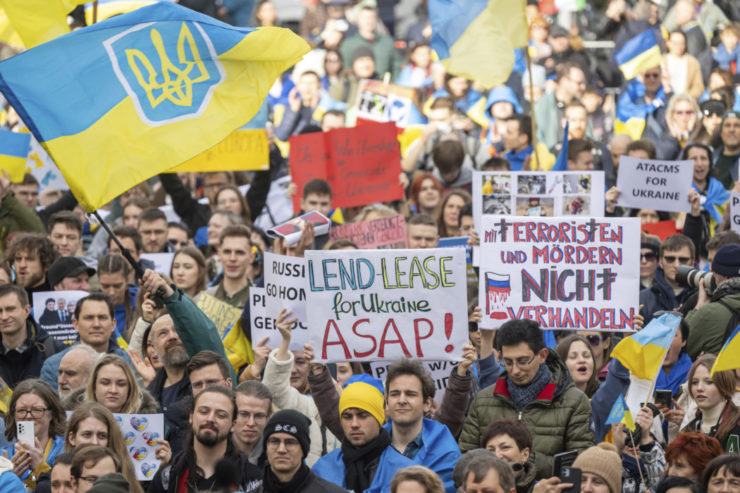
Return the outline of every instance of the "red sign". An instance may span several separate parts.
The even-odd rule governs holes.
[[[399,183],[401,157],[395,124],[389,122],[369,124],[359,127],[333,130],[329,132],[298,135],[290,138],[290,156],[291,178],[298,188],[293,200],[294,210],[299,212],[304,184],[315,178],[325,179],[332,188],[332,207],[348,207],[361,206],[373,203],[400,200],[403,196],[403,189]]]
[[[648,233],[659,237],[662,242],[668,237],[679,232],[676,228],[675,220],[666,220],[654,223],[650,223],[642,224],[641,227],[642,231],[644,231]]]

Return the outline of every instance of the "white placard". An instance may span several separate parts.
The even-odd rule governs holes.
[[[268,338],[266,345],[273,349],[278,347],[282,339],[280,334],[275,325],[275,319],[267,316],[265,288],[250,287],[250,316],[251,338],[253,347],[260,343],[264,338]],[[307,341],[307,328],[302,322],[298,322],[294,325],[289,350],[304,350],[303,344]]]
[[[526,218],[510,216],[484,216],[481,234],[481,261],[479,291],[479,302],[484,314],[480,328],[494,329],[511,319],[534,319],[542,328],[613,331],[633,329],[632,319],[638,308],[639,255],[640,235],[640,223],[638,218]]]
[[[323,362],[348,361],[391,361],[404,357],[426,360],[459,361],[462,347],[468,340],[467,319],[465,250],[459,247],[451,249],[306,251],[306,268],[308,276],[307,299],[309,342],[313,346],[316,359]]]
[[[171,267],[173,260],[174,256],[174,252],[165,252],[163,253],[142,253],[139,258],[143,259],[148,260],[154,263],[155,266],[154,271],[158,273],[163,275],[170,276]]]
[[[690,206],[688,198],[693,178],[694,164],[692,160],[676,161],[646,160],[622,155],[620,159],[617,181],[617,187],[621,192],[617,201],[617,205],[630,208],[647,209],[674,212],[690,212]]]
[[[731,192],[730,195],[729,205],[730,209],[730,225],[732,230],[740,234],[740,193],[736,192]]]
[[[125,414],[115,413],[114,417],[119,424],[136,473],[138,481],[151,481],[159,468],[161,463],[156,457],[156,448],[160,445],[155,441],[164,439],[164,421],[163,414]]]
[[[276,321],[283,307],[292,312],[291,318],[296,318],[303,326],[307,326],[306,305],[306,290],[305,259],[301,257],[284,256],[266,252],[265,256],[264,279],[264,286],[266,298],[266,316]]]
[[[422,361],[421,363],[430,375],[434,382],[436,391],[434,399],[438,405],[441,405],[452,369],[455,367],[456,363],[447,361]],[[382,362],[371,362],[370,367],[372,376],[381,380],[385,383],[388,367],[394,363],[387,361]]]
[[[73,327],[72,321],[76,304],[79,299],[89,295],[87,291],[75,290],[67,291],[46,291],[33,293],[32,302],[34,319],[38,326],[55,339],[67,345],[73,344],[78,339],[78,333]]]

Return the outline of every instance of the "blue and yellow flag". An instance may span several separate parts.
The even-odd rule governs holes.
[[[175,1],[173,0],[98,0],[96,22],[100,22],[114,16],[128,13],[139,8],[153,4],[159,1]],[[88,26],[94,24],[93,20],[94,12],[94,2],[87,2],[84,9],[85,13],[85,19]]]
[[[429,12],[432,29],[431,46],[448,73],[479,81],[489,89],[506,81],[514,66],[515,55],[514,49],[527,46],[528,28],[525,15],[525,0],[429,0]]]
[[[662,365],[666,353],[672,342],[681,319],[679,315],[671,313],[664,313],[660,317],[654,318],[641,331],[623,339],[613,349],[611,356],[617,359],[637,378],[648,380],[654,380]]]
[[[627,408],[625,400],[622,394],[619,394],[604,424],[624,423],[629,429],[634,431],[636,428],[635,424],[632,418],[630,410]]]
[[[22,183],[30,148],[30,134],[26,133],[19,133],[6,130],[0,129],[0,168],[8,172],[11,182],[18,183]]]
[[[729,337],[716,359],[711,370],[712,375],[718,371],[734,370],[735,369],[740,368],[740,325],[738,325]]]
[[[73,32],[0,63],[0,89],[37,139],[56,163],[77,199],[87,211],[93,211],[136,184],[185,161],[218,143],[256,115],[276,78],[310,50],[307,43],[287,29],[270,27],[255,29],[234,27],[173,3],[160,2]]]
[[[662,60],[661,50],[659,45],[653,28],[649,28],[626,42],[615,54],[615,59],[626,80],[631,80],[639,74],[646,70],[659,66]]]
[[[554,164],[551,169],[551,171],[568,171],[567,161],[568,163],[568,138],[569,122],[570,121],[566,120],[562,145],[560,152]]]
[[[228,359],[234,370],[238,373],[239,368],[247,364],[251,364],[254,360],[254,354],[250,342],[244,333],[241,322],[241,317],[235,324],[225,332],[222,338],[224,349]]]
[[[0,5],[11,26],[21,39],[27,49],[49,41],[70,32],[69,26],[67,22],[67,14],[73,10],[77,5],[82,4],[86,0],[0,0]]]

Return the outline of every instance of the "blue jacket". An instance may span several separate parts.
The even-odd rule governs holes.
[[[392,479],[398,470],[409,466],[416,465],[416,463],[395,450],[392,446],[388,446],[380,456],[378,465],[371,484],[363,493],[379,493],[389,491]],[[342,452],[341,448],[337,448],[328,454],[320,458],[314,465],[312,470],[315,474],[324,479],[346,488],[345,480],[346,470],[342,457]]]
[[[46,359],[41,369],[40,378],[49,384],[55,391],[58,390],[58,370],[62,357],[70,350],[76,346],[72,345]],[[109,347],[107,353],[110,354],[116,354],[124,358],[131,366],[132,364],[127,353],[117,345],[114,341],[110,341]]]
[[[63,436],[52,436],[52,445],[48,455],[44,458],[44,462],[50,467],[54,467],[55,459],[59,454],[64,453],[65,444]],[[18,478],[14,473],[8,474],[7,473],[0,476],[0,493],[11,492],[25,491],[22,489],[4,489],[17,484],[17,482],[5,476],[14,476],[17,480]],[[7,453],[7,456],[10,460],[15,454],[15,448],[16,438],[11,445],[0,449],[0,453]],[[31,474],[27,472],[21,480],[26,478]]]
[[[592,411],[591,422],[591,429],[594,434],[597,443],[603,439],[611,427],[605,423],[616,400],[620,394],[624,395],[629,387],[630,379],[629,371],[617,359],[613,358],[610,363],[607,376],[604,382],[595,393],[591,400],[591,407]]]
[[[456,489],[454,485],[453,474],[454,467],[461,455],[460,450],[455,439],[447,427],[443,424],[424,417],[422,431],[422,448],[418,450],[413,460],[418,464],[427,467],[436,473],[442,481],[447,492],[454,493]],[[390,434],[393,429],[390,420],[384,427]]]

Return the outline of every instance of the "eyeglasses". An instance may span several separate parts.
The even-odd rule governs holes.
[[[599,345],[604,340],[598,335],[587,335],[589,336],[585,336],[590,345],[595,347]]]
[[[678,256],[668,255],[664,255],[663,258],[664,261],[671,264],[675,262],[676,262],[677,259],[680,264],[684,265],[688,264],[691,260],[691,258],[689,257]]]
[[[32,418],[38,419],[42,417],[46,411],[51,410],[48,408],[33,408],[29,409],[16,409],[15,414],[16,418],[24,418],[30,414]]]
[[[300,446],[300,444],[297,439],[292,438],[280,439],[276,437],[271,437],[267,439],[266,444],[268,448],[278,449],[282,443],[286,449],[295,449]]]
[[[512,369],[515,365],[519,368],[527,368],[534,360],[537,354],[534,354],[530,359],[525,358],[520,358],[516,360],[512,360],[504,358],[503,360],[503,364],[506,369]]]
[[[263,421],[267,419],[267,414],[263,413],[255,413],[253,414],[247,411],[239,411],[237,415],[237,419],[246,421],[252,418],[255,422],[259,421]]]
[[[640,257],[641,261],[644,260],[649,262],[654,261],[657,257],[655,253],[651,252],[646,252],[648,253],[641,253]]]

